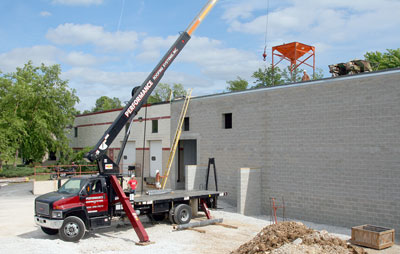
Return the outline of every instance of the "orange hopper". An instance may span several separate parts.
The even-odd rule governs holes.
[[[272,66],[273,68],[279,64],[282,60],[286,60],[290,62],[290,69],[291,73],[301,65],[304,64],[312,68],[313,70],[313,76],[315,72],[315,47],[307,45],[302,43],[296,42],[289,43],[273,47],[272,48]],[[306,62],[311,58],[313,59],[312,65]],[[275,63],[274,57],[278,57],[278,61]]]

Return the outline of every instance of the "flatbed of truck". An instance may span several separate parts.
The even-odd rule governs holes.
[[[173,190],[173,191],[166,193],[147,195],[135,195],[135,199],[134,200],[135,204],[150,204],[154,202],[177,201],[183,200],[187,200],[199,198],[205,198],[221,196],[226,196],[227,194],[228,193],[219,191],[199,190],[193,190],[189,191],[185,190]]]

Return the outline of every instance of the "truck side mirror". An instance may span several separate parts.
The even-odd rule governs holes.
[[[84,198],[90,195],[90,185],[88,185],[83,189],[82,190],[79,195],[81,197],[79,198]]]

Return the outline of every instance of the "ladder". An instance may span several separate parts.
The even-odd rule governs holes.
[[[175,135],[172,145],[170,149],[170,152],[166,168],[166,171],[163,177],[162,176],[162,181],[161,188],[164,189],[166,184],[174,158],[179,142],[182,131],[182,128],[186,114],[191,97],[192,89],[188,89],[182,108]]]

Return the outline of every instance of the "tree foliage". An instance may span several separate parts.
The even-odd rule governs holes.
[[[95,106],[92,110],[92,112],[95,112],[109,110],[113,109],[120,108],[122,107],[121,102],[117,97],[110,98],[106,96],[102,96],[96,100]]]
[[[284,83],[282,79],[282,73],[279,67],[272,68],[270,65],[269,67],[262,70],[260,67],[257,71],[253,73],[252,77],[256,79],[254,83],[256,84],[251,88],[270,87],[277,86],[282,84]]]
[[[383,53],[377,51],[375,52],[368,52],[364,55],[365,59],[369,61],[373,70],[382,70],[392,68],[400,67],[400,48],[396,49],[387,49],[387,52]]]
[[[75,111],[74,106],[79,100],[74,91],[68,88],[68,82],[60,79],[61,70],[59,65],[45,66],[43,63],[40,67],[34,66],[30,60],[23,68],[17,68],[16,72],[2,75],[0,79],[0,130],[2,141],[0,147],[0,161],[11,160],[11,157],[19,152],[26,161],[41,162],[45,154],[51,151],[65,152],[70,149],[68,140],[65,131],[66,127],[73,123],[74,115]]]
[[[270,87],[277,86],[294,82],[298,82],[302,80],[302,75],[303,69],[298,69],[293,71],[293,75],[294,81],[292,81],[292,77],[290,73],[290,67],[285,68],[283,71],[278,67],[274,67],[274,69],[270,66],[264,69],[259,68],[258,70],[253,73],[252,77],[255,79],[254,84],[251,88],[255,88]],[[247,81],[237,76],[237,80],[227,81],[228,84],[227,89],[229,91],[237,91],[249,89]],[[324,77],[322,68],[317,68],[313,77],[311,78],[314,80],[321,79]]]
[[[164,83],[160,83],[155,89],[149,97],[147,101],[149,103],[155,103],[159,102],[168,101],[172,94],[172,99],[184,96],[186,93],[184,88],[182,84],[178,83],[174,83],[172,87],[168,84]]]
[[[239,91],[246,90],[248,87],[248,81],[245,80],[238,76],[236,80],[227,81],[227,83],[230,85],[227,88],[227,90],[232,92],[235,91]]]

